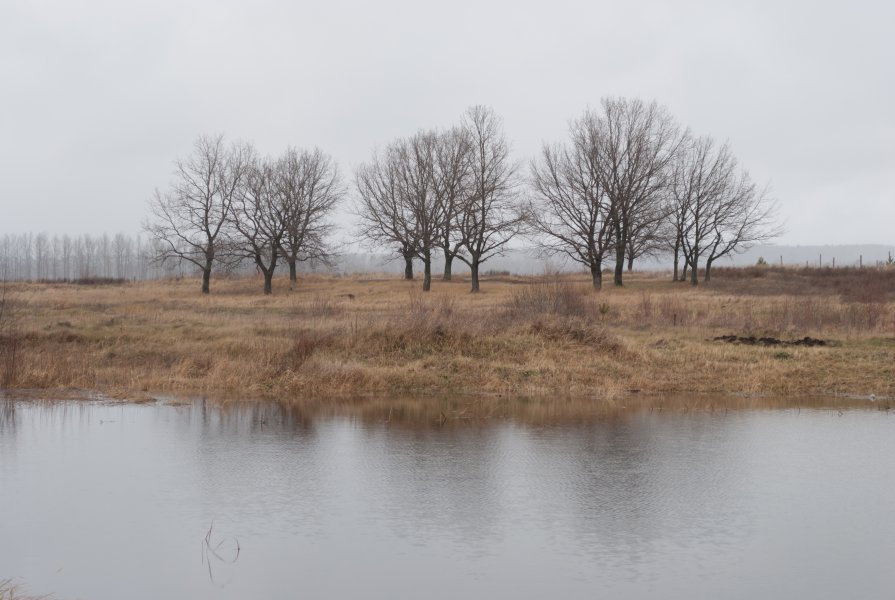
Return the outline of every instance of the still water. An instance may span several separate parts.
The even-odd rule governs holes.
[[[895,416],[876,410],[775,410],[698,412],[630,411],[586,421],[529,425],[513,420],[401,423],[346,417],[315,420],[273,405],[218,409],[199,402],[182,406],[0,402],[0,578],[16,578],[34,593],[53,593],[57,599],[273,598],[893,598],[895,588]]]

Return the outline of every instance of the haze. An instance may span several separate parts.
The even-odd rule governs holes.
[[[792,244],[892,243],[895,218],[895,82],[893,72],[895,5],[885,2],[675,2],[538,2],[326,2],[47,2],[7,0],[0,9],[0,192],[3,232],[95,233],[139,230],[153,188],[168,186],[173,158],[188,153],[197,134],[218,132],[254,141],[262,152],[278,153],[287,146],[319,146],[336,157],[346,177],[377,146],[421,128],[451,125],[470,104],[488,104],[502,115],[517,158],[527,163],[544,142],[564,139],[568,120],[606,96],[636,96],[660,101],[695,132],[727,140],[758,181],[771,183],[788,231],[778,242]]]

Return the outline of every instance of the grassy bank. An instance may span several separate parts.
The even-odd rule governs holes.
[[[624,288],[590,292],[586,277],[485,277],[482,294],[468,294],[468,281],[436,282],[428,295],[418,291],[419,282],[406,282],[391,276],[305,277],[293,292],[284,280],[275,281],[274,296],[262,297],[258,279],[216,280],[211,296],[201,297],[197,280],[96,285],[62,284],[8,284],[0,370],[9,389],[96,390],[112,396],[139,399],[158,394],[204,394],[227,397],[325,398],[388,394],[415,395],[474,394],[621,398],[632,393],[679,393],[877,396],[895,395],[895,270],[757,269],[715,269],[712,284],[698,287],[667,281],[665,275],[633,274]],[[809,336],[829,342],[819,347],[730,344],[713,338],[727,334],[794,340]]]

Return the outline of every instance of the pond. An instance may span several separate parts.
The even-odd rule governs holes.
[[[262,598],[596,598],[883,598],[895,591],[895,518],[895,418],[886,411],[802,409],[705,411],[627,410],[586,419],[528,422],[517,419],[397,420],[351,416],[313,418],[286,406],[254,404],[218,407],[202,400],[179,405],[0,401],[0,580],[14,577],[34,593],[52,593],[57,599]]]

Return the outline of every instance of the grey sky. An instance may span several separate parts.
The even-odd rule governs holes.
[[[288,145],[322,147],[336,158],[346,175],[377,146],[423,127],[451,125],[471,103],[489,104],[502,116],[517,157],[527,162],[544,141],[561,141],[568,121],[609,94],[658,99],[696,133],[729,139],[740,160],[759,181],[770,181],[788,227],[782,243],[895,242],[895,2],[473,2],[376,2],[78,1],[1,0],[0,11],[0,232],[136,232],[146,213],[145,204],[154,188],[167,186],[174,157],[188,153],[197,134],[218,132],[254,141],[263,153],[277,153]]]

